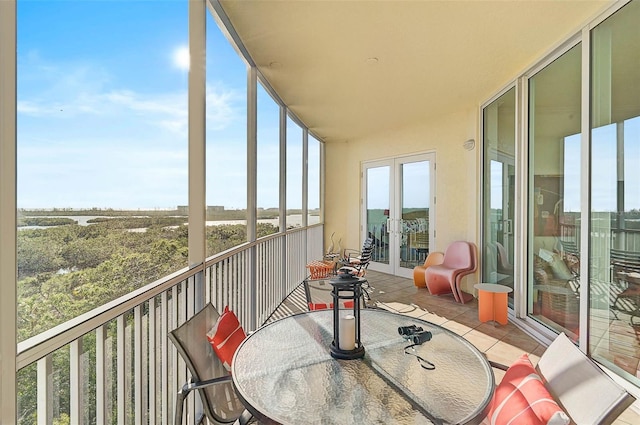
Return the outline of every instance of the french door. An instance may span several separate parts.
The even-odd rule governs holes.
[[[364,197],[362,212],[363,233],[362,238],[371,237],[374,241],[374,249],[370,269],[405,277],[412,277],[413,268],[424,263],[430,249],[434,249],[435,185],[435,154],[430,153],[363,163],[362,182]]]

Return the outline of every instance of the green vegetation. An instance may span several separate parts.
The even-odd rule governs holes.
[[[114,299],[187,266],[188,254],[188,230],[186,217],[177,215],[174,211],[144,216],[137,210],[134,217],[123,217],[118,214],[110,215],[92,210],[90,215],[102,216],[88,221],[90,225],[82,226],[69,218],[49,218],[44,213],[36,217],[24,216],[24,211],[20,218],[25,225],[50,226],[36,229],[20,229],[17,234],[18,308],[18,340],[23,341]],[[53,384],[56,389],[54,424],[69,423],[69,348],[64,347],[53,354]],[[36,364],[19,371],[19,424],[36,424],[37,413]],[[242,225],[207,226],[207,252],[211,255],[234,247],[246,242],[246,226]],[[86,387],[83,423],[95,423],[95,383],[90,372]],[[90,370],[95,370],[95,333],[83,336],[85,366]],[[278,232],[275,226],[260,223],[257,230],[259,237]],[[113,341],[115,322],[107,325],[108,338]],[[110,367],[114,374],[118,367],[113,363]],[[65,215],[50,210],[49,215]],[[69,215],[79,216],[78,211],[71,211]],[[131,318],[127,316],[126,321],[130,324]]]
[[[187,265],[187,227],[183,225],[172,228],[151,224],[144,233],[127,231],[133,223],[117,223],[109,221],[86,226],[68,225],[45,229],[23,230],[18,232],[18,328],[19,341],[28,338],[166,275]]]
[[[69,218],[55,217],[20,217],[17,222],[18,227],[29,226],[59,226],[64,225],[77,224],[77,221]]]
[[[186,266],[188,257],[188,230],[183,217],[131,217],[127,218],[102,218],[89,221],[94,223],[86,226],[71,224],[42,229],[23,229],[18,232],[18,336],[21,341],[68,320]],[[207,252],[211,255],[244,243],[246,239],[246,227],[242,225],[223,225],[207,227]],[[274,226],[267,224],[258,224],[259,237],[278,231]]]

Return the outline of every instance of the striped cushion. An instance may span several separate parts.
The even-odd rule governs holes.
[[[484,423],[494,425],[515,425],[519,424],[534,425],[542,424],[557,425],[566,425],[570,423],[570,419],[551,396],[530,361],[527,354],[523,354],[520,358],[509,367],[501,382],[496,389],[489,414]]]

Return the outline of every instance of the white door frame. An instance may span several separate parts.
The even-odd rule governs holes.
[[[361,240],[368,236],[367,223],[368,191],[367,170],[372,168],[389,167],[389,191],[388,195],[389,205],[389,213],[387,221],[387,232],[389,245],[388,256],[388,263],[376,262],[372,261],[369,266],[370,269],[403,277],[412,278],[413,268],[400,267],[400,254],[402,233],[401,229],[402,223],[402,165],[416,162],[429,161],[429,242],[430,250],[435,249],[435,182],[436,158],[435,151],[417,154],[372,161],[363,162],[361,168],[363,201],[361,205]]]

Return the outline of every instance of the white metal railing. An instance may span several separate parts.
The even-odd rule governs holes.
[[[183,323],[196,312],[197,307],[210,301],[220,310],[227,305],[236,312],[245,329],[252,330],[265,321],[304,278],[307,256],[322,258],[323,226],[318,225],[270,236],[253,243],[248,243],[212,257],[199,267],[184,269],[93,310],[19,344],[17,359],[20,423],[50,424],[57,418],[68,416],[70,424],[141,424],[169,424],[173,421],[175,394],[188,377],[186,367],[167,337],[168,332]],[[192,424],[200,414],[195,398],[191,396],[185,407],[185,423]],[[251,264],[255,264],[254,282],[249,280]]]

